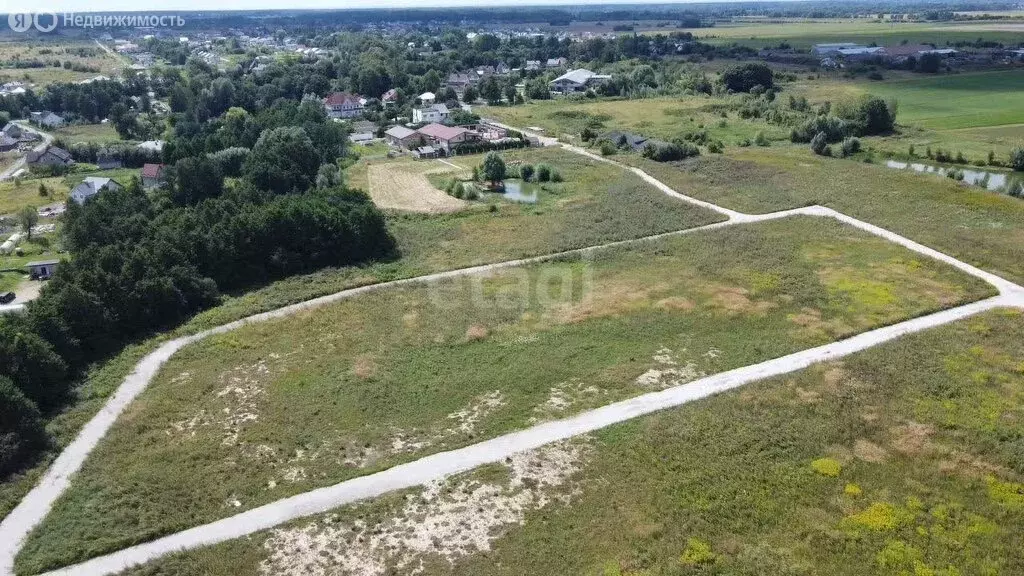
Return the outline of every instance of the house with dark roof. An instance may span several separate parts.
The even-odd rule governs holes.
[[[74,164],[74,160],[69,152],[61,148],[54,146],[48,146],[44,150],[38,151],[33,150],[27,153],[26,158],[26,163],[31,167],[56,166],[70,166]]]
[[[54,128],[62,126],[65,123],[64,118],[50,111],[30,112],[30,120],[32,123],[50,128]]]
[[[450,154],[457,145],[477,138],[476,133],[462,127],[445,126],[441,124],[433,123],[422,127],[417,130],[433,147],[443,150],[446,154]]]
[[[400,149],[412,149],[419,146],[423,141],[424,137],[417,131],[403,126],[394,126],[385,131],[385,139],[391,145]]]
[[[323,99],[324,105],[328,115],[331,119],[344,118],[352,118],[363,114],[364,107],[362,100],[359,96],[343,92],[336,92],[329,95]]]

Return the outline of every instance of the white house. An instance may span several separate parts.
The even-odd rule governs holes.
[[[434,105],[413,109],[413,123],[442,123],[448,119],[450,112],[445,104],[432,104]]]
[[[549,83],[551,91],[558,93],[565,94],[580,92],[599,86],[611,79],[610,75],[597,74],[587,69],[575,69],[568,72],[557,78]]]
[[[435,103],[436,99],[436,95],[432,92],[423,92],[418,98],[421,102],[423,106],[430,106]]]
[[[71,200],[81,205],[88,199],[104,190],[118,190],[122,188],[117,182],[110,178],[102,177],[86,177],[83,181],[72,189],[69,196]]]

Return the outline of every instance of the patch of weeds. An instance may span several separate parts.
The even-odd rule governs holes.
[[[842,469],[841,463],[834,459],[830,458],[821,458],[813,461],[811,464],[812,469],[819,474],[828,477],[838,477]]]

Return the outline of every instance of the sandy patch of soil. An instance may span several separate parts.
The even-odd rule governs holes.
[[[410,496],[396,515],[373,525],[362,519],[347,523],[336,523],[331,516],[298,528],[273,530],[264,545],[270,556],[260,566],[261,574],[288,576],[317,576],[338,575],[381,576],[394,573],[416,574],[422,571],[422,562],[429,558],[453,563],[461,557],[490,550],[491,544],[510,527],[522,523],[528,511],[545,507],[555,501],[568,502],[580,489],[571,479],[587,456],[585,446],[577,442],[562,442],[511,457],[504,464],[509,476],[506,481],[484,482],[473,479],[471,474],[444,479],[430,484],[417,496]]]
[[[457,199],[434,187],[427,178],[426,174],[452,172],[453,168],[441,164],[424,170],[422,166],[386,163],[370,165],[368,169],[368,179],[371,198],[380,208],[425,213],[443,213],[459,211],[468,206],[467,202]]]
[[[893,427],[890,431],[891,438],[890,443],[893,449],[899,452],[910,455],[918,455],[926,451],[930,451],[933,447],[930,438],[934,433],[934,429],[930,425],[912,422],[905,425]]]
[[[859,439],[854,442],[853,455],[857,458],[866,462],[877,463],[884,462],[888,456],[888,452],[880,446],[864,439]]]
[[[216,409],[200,409],[190,418],[174,422],[166,432],[169,436],[183,436],[194,437],[200,428],[211,426],[220,427],[223,432],[221,444],[225,446],[233,446],[238,444],[239,435],[246,425],[259,420],[259,407],[265,395],[265,387],[271,376],[271,369],[263,358],[250,365],[241,365],[222,372],[219,376],[220,388],[216,393],[216,402],[220,407]],[[172,379],[172,384],[182,384],[193,377],[187,373],[183,373]]]
[[[550,394],[547,400],[534,408],[535,416],[530,418],[529,422],[534,423],[545,419],[556,418],[561,416],[570,408],[582,402],[587,402],[596,397],[606,394],[605,390],[593,385],[586,385],[582,382],[576,381],[571,381],[562,383],[550,388]]]
[[[656,365],[640,375],[635,382],[639,387],[649,389],[664,389],[680,385],[705,376],[705,372],[699,369],[695,362],[689,361],[682,363],[677,359],[677,355],[669,348],[661,348],[651,357]],[[712,348],[704,357],[716,357],[720,353]]]

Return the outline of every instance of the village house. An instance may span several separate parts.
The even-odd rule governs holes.
[[[436,95],[432,92],[424,92],[418,96],[418,100],[421,102],[422,106],[430,106],[434,104],[436,100]]]
[[[451,88],[461,97],[467,88],[476,84],[478,79],[468,74],[462,73],[450,73],[445,83],[445,88]]]
[[[535,71],[541,69],[541,61],[537,60],[526,60],[525,71]]]
[[[104,151],[97,154],[96,164],[101,170],[115,169],[123,167],[123,164],[120,158],[109,152]]]
[[[418,147],[423,142],[423,136],[416,131],[403,126],[395,126],[385,131],[385,139],[390,145],[400,149],[412,149]]]
[[[434,104],[429,106],[413,109],[413,123],[442,123],[448,120],[450,112],[445,104]]]
[[[148,189],[160,187],[165,183],[165,165],[157,163],[147,163],[142,166],[141,175],[142,183],[143,187]]]
[[[546,64],[546,68],[552,69],[553,68],[563,68],[567,66],[568,62],[567,58],[561,57],[557,58],[547,59]]]
[[[0,133],[0,152],[7,152],[13,150],[17,148],[19,143],[17,139],[10,136],[5,133]]]
[[[49,111],[30,112],[30,121],[39,126],[50,128],[56,128],[61,126],[64,124],[64,120],[61,116]]]
[[[60,260],[47,260],[43,261],[35,261],[29,262],[24,266],[27,268],[32,279],[49,279],[56,271],[59,265]]]
[[[398,100],[398,93],[396,89],[392,88],[385,92],[381,97],[382,105],[386,108],[390,107],[396,104]]]
[[[565,94],[583,92],[588,89],[597,87],[612,79],[610,75],[597,74],[587,69],[575,69],[565,73],[549,83],[551,91],[556,93]]]
[[[90,198],[105,190],[119,190],[123,187],[111,178],[101,177],[86,177],[83,181],[74,187],[69,194],[69,199],[80,205]]]
[[[452,151],[457,145],[477,138],[477,135],[464,127],[455,127],[434,123],[422,127],[417,131],[434,147],[443,150],[445,154],[450,155]]]
[[[56,166],[70,166],[75,163],[70,153],[64,149],[54,146],[48,146],[44,150],[38,151],[29,151],[26,155],[26,163],[31,167]]]
[[[329,95],[323,99],[325,109],[329,118],[336,119],[340,118],[345,119],[356,117],[363,113],[364,106],[359,96],[343,92],[336,92]]]

